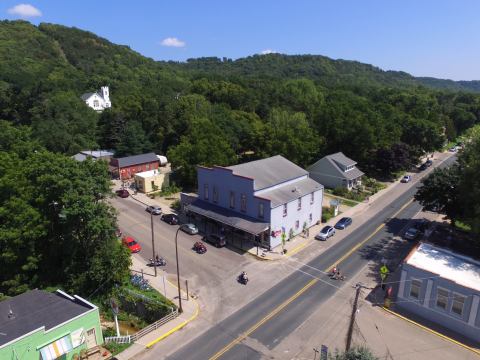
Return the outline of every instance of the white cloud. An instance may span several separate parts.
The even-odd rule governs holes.
[[[159,43],[163,46],[172,47],[178,47],[178,48],[187,46],[185,45],[187,44],[183,41],[182,41],[175,37],[169,37],[164,39]]]
[[[12,15],[16,15],[21,17],[23,18],[34,17],[38,17],[42,16],[42,12],[40,10],[29,4],[19,4],[7,10],[8,13]]]
[[[263,55],[278,53],[277,51],[270,49],[266,49],[262,51],[259,53]]]

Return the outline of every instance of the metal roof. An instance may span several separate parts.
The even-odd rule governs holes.
[[[198,199],[186,206],[187,210],[198,214],[246,232],[251,234],[256,235],[261,233],[269,228],[269,223],[262,222],[256,219],[246,216],[234,211]]]
[[[316,191],[323,189],[323,186],[314,180],[310,178],[306,178],[298,181],[291,184],[285,185],[275,189],[263,192],[258,195],[264,198],[271,200],[271,208],[274,208],[278,206],[282,205]]]
[[[159,160],[156,155],[156,154],[152,152],[150,153],[143,154],[131,156],[121,158],[117,158],[119,167],[124,167],[141,164],[154,162],[158,162]]]
[[[90,92],[88,93],[84,93],[81,97],[81,99],[85,101],[89,99],[92,96],[96,94],[97,95],[101,97],[101,95],[99,93],[95,92]]]
[[[277,155],[272,157],[241,164],[228,167],[227,168],[232,170],[234,174],[254,179],[254,190],[258,190],[270,187],[308,174],[308,172],[280,155]]]
[[[451,251],[426,243],[421,243],[409,256],[405,262],[409,265],[429,272],[434,274],[438,274],[442,278],[450,280],[462,286],[479,291],[480,291],[480,262],[476,261],[471,258],[457,254]]]
[[[65,296],[57,292],[53,293],[35,289],[0,302],[0,347],[26,334],[43,327],[47,330],[70,320],[95,308],[80,300],[76,297]],[[10,309],[14,315],[9,317]]]

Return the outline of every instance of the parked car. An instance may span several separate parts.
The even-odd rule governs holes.
[[[133,253],[137,253],[141,251],[141,246],[131,237],[130,237],[127,236],[122,239],[122,243],[129,248],[129,250]]]
[[[176,225],[179,223],[179,219],[178,219],[177,215],[173,214],[164,214],[161,216],[161,220],[171,225]]]
[[[411,181],[412,179],[413,178],[409,175],[405,175],[401,180],[402,183],[407,183]]]
[[[425,163],[427,167],[428,167],[432,166],[433,162],[432,160],[428,159]]]
[[[407,230],[404,235],[404,238],[408,240],[414,240],[420,236],[421,234],[421,232],[417,229],[413,227]]]
[[[198,228],[193,224],[189,223],[181,226],[181,230],[191,235],[199,234],[198,233]]]
[[[457,152],[458,149],[457,146],[453,146],[455,147],[451,147],[449,150],[449,152]]]
[[[325,241],[323,240],[327,240],[327,239],[335,234],[335,229],[331,226],[325,226],[315,237],[315,239]]]
[[[130,195],[127,189],[120,189],[116,191],[116,195],[122,198],[126,198]]]
[[[153,214],[154,215],[160,215],[162,213],[162,209],[160,207],[156,206],[147,206],[146,209],[146,211]]]
[[[419,168],[420,171],[423,171],[427,169],[427,166],[424,162]]]
[[[207,242],[208,242],[217,247],[223,247],[226,245],[226,241],[224,236],[222,235],[212,234],[208,234],[202,239]]]
[[[336,223],[334,227],[337,229],[341,230],[345,229],[352,224],[352,219],[349,217],[343,217]]]
[[[424,232],[429,226],[429,221],[426,219],[419,219],[414,223],[414,227],[420,231],[420,232]]]

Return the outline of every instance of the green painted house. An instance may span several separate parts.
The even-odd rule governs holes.
[[[45,360],[60,359],[64,360],[77,359],[82,349],[91,349],[103,343],[98,307],[77,295],[71,296],[60,290],[53,293],[40,290],[32,290],[0,302],[0,360]]]

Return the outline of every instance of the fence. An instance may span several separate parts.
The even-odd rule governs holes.
[[[161,319],[151,324],[132,335],[116,337],[105,337],[105,343],[112,342],[121,344],[134,342],[151,332],[157,329],[161,326],[174,319],[178,316],[178,310],[176,309],[172,311],[172,312]]]

